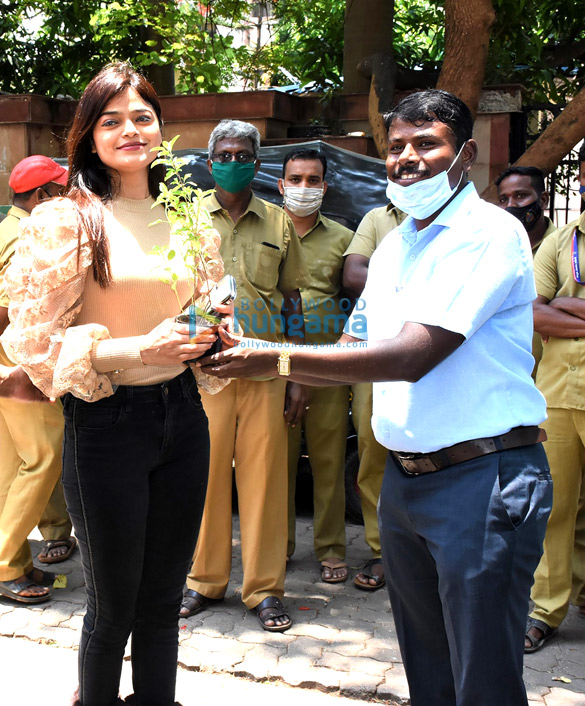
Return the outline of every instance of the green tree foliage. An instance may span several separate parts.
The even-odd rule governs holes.
[[[104,0],[0,0],[0,91],[78,95],[95,72],[110,60],[127,59],[142,67],[171,64],[178,70],[178,92],[219,91],[238,81],[254,87],[262,76],[262,84],[281,85],[291,83],[291,75],[302,84],[313,82],[318,86],[332,89],[342,84],[343,30],[346,2],[364,2],[368,0],[211,0],[115,0],[109,3]],[[493,0],[497,21],[492,31],[486,78],[488,83],[522,83],[528,88],[530,99],[562,102],[576,93],[585,80],[585,27],[582,0]],[[393,50],[396,61],[403,69],[439,70],[444,50],[444,2],[440,0],[394,0]],[[270,41],[246,49],[234,40],[235,31],[252,25],[265,14],[276,16],[270,28]]]
[[[395,59],[400,67],[408,69],[439,70],[444,52],[444,12],[443,3],[438,0],[395,0],[395,11],[393,33],[393,46]]]
[[[340,86],[342,81],[343,49],[343,29],[345,9],[345,0],[314,0],[310,2],[300,2],[296,0],[280,0],[274,4],[274,10],[277,20],[274,43],[265,47],[262,58],[265,64],[265,71],[269,73],[273,84],[289,84],[291,74],[303,85],[311,82],[323,89]],[[289,76],[282,73],[282,67],[288,71]]]
[[[583,19],[583,3],[577,0],[493,0],[496,17],[496,23],[492,30],[490,49],[486,71],[486,81],[493,83],[521,83],[526,86],[533,101],[563,102],[574,96],[585,83],[585,23]]]
[[[179,92],[215,91],[226,89],[240,65],[247,65],[249,52],[243,47],[235,48],[228,30],[220,33],[217,25],[225,20],[233,27],[240,26],[250,7],[244,0],[209,0],[208,4],[186,0],[176,3],[157,0],[118,0],[111,2],[96,0],[61,0],[57,3],[46,0],[31,3],[26,0],[0,0],[0,90],[12,92],[34,92],[48,95],[65,94],[78,96],[90,78],[105,64],[115,60],[128,59],[148,72],[150,66],[172,63],[179,72]]]
[[[204,91],[220,91],[230,84],[234,74],[234,68],[248,57],[245,47],[233,48],[232,36],[223,36],[218,31],[214,13],[203,3],[183,2],[179,3],[151,1],[117,0],[103,5],[92,15],[91,22],[96,39],[112,59],[130,58],[135,65],[147,68],[152,65],[173,64],[178,73],[179,81],[176,89],[182,93],[194,93]],[[230,20],[235,24],[243,20],[246,7],[240,0],[222,0],[221,11],[229,14]],[[126,33],[133,37],[135,42],[131,52],[119,40]]]
[[[0,90],[18,93],[37,93],[46,95],[75,94],[80,85],[85,85],[96,68],[103,65],[105,57],[93,39],[90,18],[96,3],[91,0],[61,0],[57,3],[51,3],[44,0],[32,3],[21,0],[0,0]]]

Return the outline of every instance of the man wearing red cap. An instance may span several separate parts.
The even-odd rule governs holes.
[[[51,563],[67,559],[75,547],[75,539],[70,537],[71,524],[67,515],[60,482],[63,421],[61,402],[50,404],[33,401],[29,404],[23,404],[24,399],[38,399],[31,384],[30,394],[23,394],[21,379],[20,386],[8,385],[9,397],[0,396],[0,595],[25,603],[37,603],[48,599],[55,574],[34,568],[27,536],[38,523],[45,540],[45,547],[39,556],[40,562]],[[0,334],[8,324],[8,301],[4,288],[4,275],[16,247],[20,219],[27,218],[35,206],[42,201],[59,195],[67,181],[67,170],[43,155],[34,155],[19,162],[12,172],[8,183],[14,192],[13,205],[6,218],[0,224]],[[3,375],[13,365],[0,344],[0,386],[3,392],[8,382],[18,383],[19,372]]]

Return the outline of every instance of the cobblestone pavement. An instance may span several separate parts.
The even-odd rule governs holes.
[[[352,576],[370,555],[363,538],[363,527],[353,525],[347,526],[350,579],[346,584],[326,584],[320,581],[319,566],[312,552],[312,525],[306,518],[298,521],[297,551],[289,564],[284,602],[294,621],[292,628],[284,634],[261,631],[255,615],[245,609],[240,599],[241,566],[236,518],[234,537],[234,562],[231,582],[224,602],[199,615],[180,621],[180,667],[185,670],[229,674],[257,681],[274,681],[364,700],[377,700],[394,704],[408,704],[408,693],[386,590],[371,593],[357,590],[352,583]],[[525,657],[525,676],[531,706],[585,706],[585,622],[573,607],[555,639],[539,652]],[[70,561],[51,567],[67,576],[67,588],[54,590],[54,601],[33,607],[24,607],[0,597],[0,636],[22,638],[68,648],[76,648],[84,610],[85,594],[78,551]],[[40,542],[32,540],[34,554],[38,553]]]

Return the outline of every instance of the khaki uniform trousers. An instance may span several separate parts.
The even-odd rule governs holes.
[[[348,422],[349,390],[348,386],[311,388],[309,406],[302,423],[288,430],[288,537],[287,556],[294,554],[296,521],[295,504],[296,477],[303,428],[313,477],[314,531],[314,547],[316,556],[319,561],[329,557],[344,559],[346,550],[345,521],[345,454]]]
[[[374,436],[371,423],[373,392],[371,383],[361,383],[352,385],[352,421],[358,437],[358,451],[359,461],[358,484],[360,493],[364,526],[365,539],[372,551],[373,557],[377,558],[381,557],[381,552],[377,513],[377,507],[386,463],[388,455],[388,450],[377,442]]]
[[[64,495],[63,486],[59,478],[38,524],[38,528],[44,540],[56,540],[67,539],[71,536],[72,524],[68,514]]]
[[[37,524],[43,527],[43,537],[57,539],[69,537],[71,525],[65,509],[62,488],[59,480],[62,466],[63,418],[61,403],[25,403],[3,398],[0,401],[0,581],[9,581],[31,571],[34,565],[27,537]]]
[[[209,480],[204,511],[191,571],[187,579],[187,587],[211,598],[222,598],[226,591],[231,571],[232,549],[232,461],[234,461],[239,510],[243,572],[242,600],[250,610],[269,596],[283,597],[286,565],[287,515],[287,428],[283,418],[286,383],[282,378],[262,382],[238,378],[216,395],[201,393],[204,408],[208,417],[211,447]]]
[[[553,481],[553,502],[545,537],[543,555],[535,573],[535,580],[531,596],[536,606],[530,615],[554,628],[559,626],[567,614],[570,598],[578,605],[585,605],[585,501],[585,411],[572,409],[548,408],[548,418],[542,425],[547,433],[548,439],[544,444],[550,467]]]

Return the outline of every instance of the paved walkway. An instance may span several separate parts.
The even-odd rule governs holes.
[[[320,582],[318,565],[312,554],[312,526],[306,518],[298,522],[297,552],[288,566],[285,603],[294,621],[293,627],[282,635],[260,630],[256,616],[245,609],[240,599],[241,564],[239,554],[239,535],[235,532],[233,578],[224,603],[180,623],[180,665],[182,669],[239,676],[258,681],[277,681],[296,687],[315,688],[343,696],[399,704],[408,704],[408,693],[387,596],[384,590],[369,593],[357,590],[351,583],[333,585]],[[572,609],[559,634],[543,651],[526,657],[525,674],[531,706],[585,706],[585,621],[578,618],[576,609]],[[27,608],[0,597],[0,636],[22,638],[68,648],[76,648],[84,610],[85,596],[78,552],[70,561],[52,567],[67,576],[67,588],[54,590],[53,602]],[[348,525],[348,561],[352,574],[370,555],[362,537],[363,527]],[[41,544],[33,540],[33,550],[37,554]],[[39,673],[45,678],[43,667],[39,665]]]

